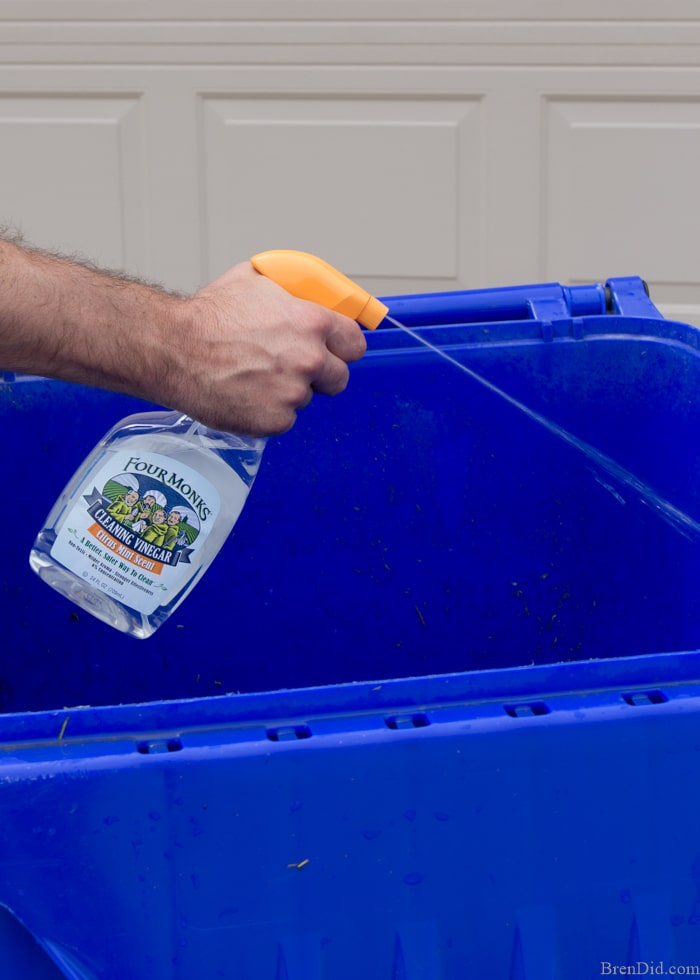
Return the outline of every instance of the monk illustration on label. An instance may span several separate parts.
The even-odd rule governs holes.
[[[158,546],[162,546],[168,529],[166,514],[165,510],[159,508],[152,513],[152,522],[145,530],[142,535],[145,541],[152,543]]]
[[[197,513],[180,494],[149,474],[120,473],[113,476],[105,483],[99,497],[104,514],[131,534],[129,541],[102,521],[102,526],[130,548],[145,554],[139,547],[136,536],[148,545],[172,553],[172,564],[187,561],[201,530]],[[86,498],[91,505],[98,502],[91,497]]]
[[[166,550],[173,550],[178,540],[180,533],[180,525],[181,516],[180,512],[176,510],[172,510],[167,517],[167,528],[162,545]]]
[[[132,525],[132,529],[138,533],[141,533],[148,527],[156,502],[154,495],[150,493],[146,493],[141,500],[137,501],[136,507],[136,511]]]
[[[139,494],[137,490],[131,489],[125,495],[118,497],[109,505],[107,509],[111,516],[123,524],[130,526],[137,513],[137,505],[139,498]]]

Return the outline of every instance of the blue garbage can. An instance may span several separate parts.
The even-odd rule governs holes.
[[[233,535],[197,589],[152,639],[140,643],[88,617],[40,583],[26,558],[46,512],[84,455],[115,420],[141,407],[126,397],[41,379],[5,377],[0,386],[4,499],[0,692],[0,951],[6,978],[303,980],[517,978],[583,980],[638,963],[700,969],[700,851],[697,834],[700,709],[700,364],[696,329],[663,319],[636,277],[579,287],[550,285],[386,298],[393,316],[442,354],[395,328],[378,329],[341,398],[315,400],[288,435],[270,442],[257,482]]]

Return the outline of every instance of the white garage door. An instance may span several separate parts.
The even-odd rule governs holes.
[[[20,227],[33,242],[85,255],[181,289],[193,288],[234,262],[266,248],[291,247],[317,252],[378,294],[555,280],[570,283],[641,274],[666,315],[700,324],[700,11],[696,0],[420,0],[0,0],[0,221]]]

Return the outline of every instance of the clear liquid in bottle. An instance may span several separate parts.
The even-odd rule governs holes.
[[[266,440],[213,431],[176,412],[153,412],[129,416],[113,428],[93,450],[62,492],[36,539],[30,555],[30,566],[46,583],[86,611],[115,628],[138,638],[148,638],[174,612],[210,565],[238,519],[259,468]]]

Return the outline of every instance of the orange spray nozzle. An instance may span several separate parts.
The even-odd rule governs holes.
[[[250,261],[258,272],[273,280],[294,296],[311,301],[352,318],[368,329],[375,329],[388,314],[388,307],[332,266],[315,255],[293,250],[273,250],[257,254]]]

